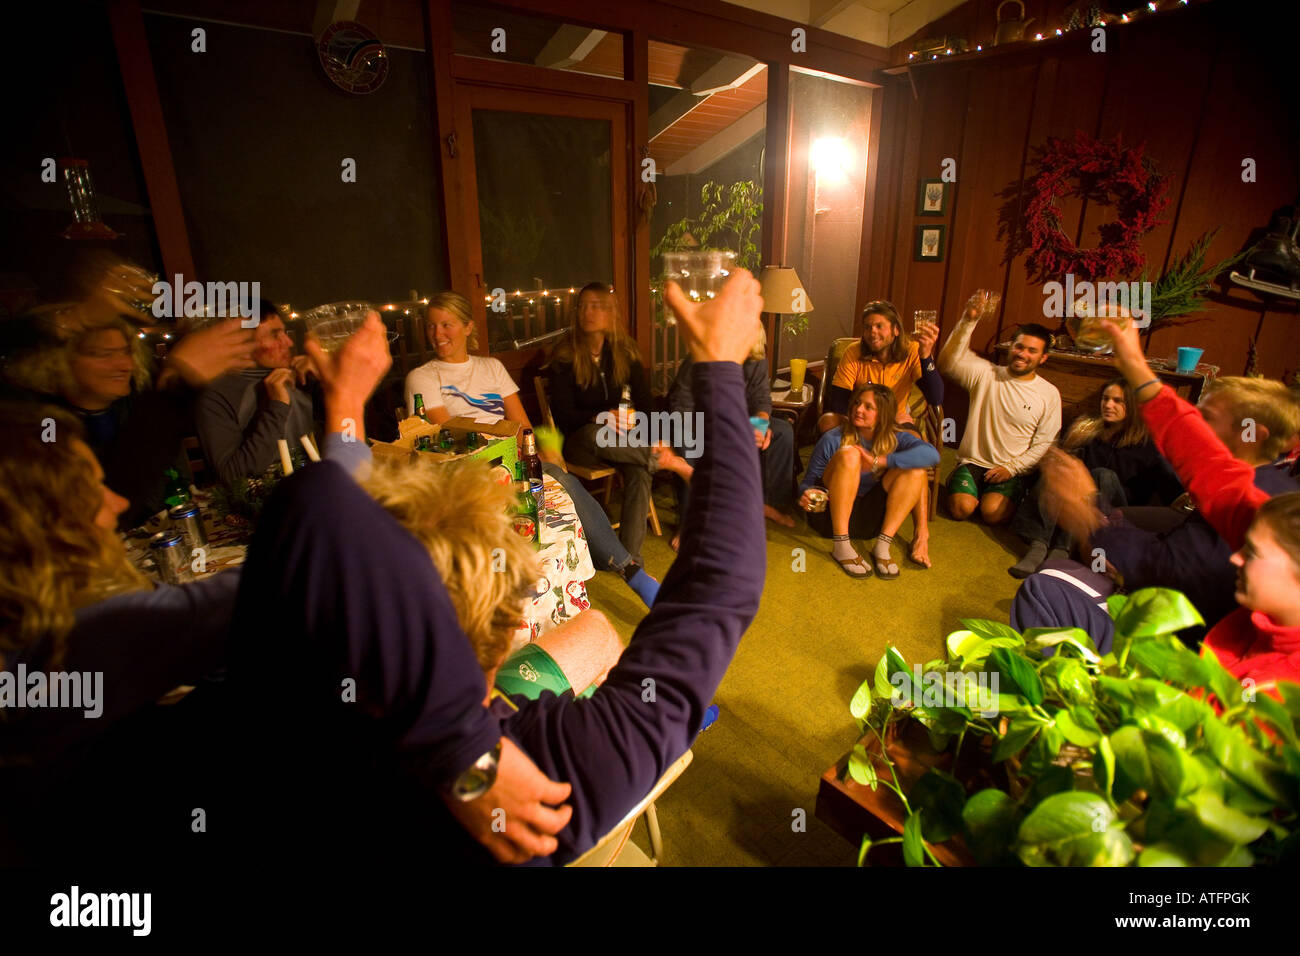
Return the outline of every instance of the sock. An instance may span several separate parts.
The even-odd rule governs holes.
[[[1047,544],[1042,541],[1035,541],[1031,543],[1028,551],[1017,564],[1007,570],[1015,578],[1024,578],[1035,572],[1047,555]]]
[[[876,543],[873,549],[873,556],[884,562],[889,562],[892,556],[890,546],[894,538],[890,535],[881,534],[877,538]]]
[[[832,555],[838,561],[844,561],[859,557],[850,540],[849,535],[833,535],[833,539]]]
[[[1059,548],[1052,548],[1047,555],[1046,560],[1051,561],[1061,561],[1069,559],[1069,552],[1067,549]]]
[[[629,568],[635,567],[635,571],[625,578],[627,584],[642,600],[648,608],[652,607],[657,595],[660,585],[658,581],[646,573],[641,567],[633,565]]]
[[[706,710],[705,715],[700,730],[702,732],[710,727],[718,718],[720,711],[716,704],[710,704]]]

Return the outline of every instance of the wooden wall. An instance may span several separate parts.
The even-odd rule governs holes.
[[[1300,188],[1300,166],[1293,82],[1284,75],[1288,55],[1269,36],[1267,6],[1244,2],[1216,2],[1156,15],[1107,29],[1105,53],[1093,53],[1087,30],[988,51],[992,0],[974,0],[921,32],[961,34],[987,44],[985,54],[935,61],[889,77],[883,96],[877,189],[858,295],[887,297],[904,309],[940,308],[945,337],[968,294],[979,286],[1002,292],[1003,306],[996,320],[978,327],[972,345],[987,354],[1020,321],[1043,321],[1043,286],[1031,281],[1022,255],[1008,261],[998,227],[1004,191],[1034,174],[1033,151],[1051,136],[1072,137],[1074,130],[1144,146],[1160,171],[1169,175],[1167,222],[1146,236],[1143,245],[1150,271],[1157,276],[1207,230],[1220,227],[1208,261],[1232,255],[1255,241],[1275,208],[1295,202]],[[1251,340],[1257,341],[1259,371],[1278,378],[1300,370],[1300,314],[1294,301],[1269,303],[1244,289],[1227,287],[1212,294],[1210,310],[1177,327],[1156,329],[1148,335],[1148,354],[1166,357],[1180,345],[1199,346],[1224,375],[1245,372]],[[943,219],[915,216],[918,181],[941,176],[941,163],[949,156],[957,161],[957,175]],[[1114,210],[1074,201],[1062,206],[1068,233],[1086,247],[1096,243],[1096,229]],[[914,226],[928,221],[947,224],[946,253],[941,263],[913,263]],[[1242,182],[1242,159],[1256,159],[1257,182]],[[1028,8],[1054,28],[1048,1]],[[966,396],[957,393],[947,404],[962,418]]]

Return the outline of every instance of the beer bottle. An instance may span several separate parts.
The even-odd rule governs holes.
[[[181,478],[176,468],[167,468],[164,473],[166,481],[164,503],[168,508],[187,502],[191,497],[187,485]]]
[[[427,417],[422,393],[415,393],[414,398],[414,415],[427,421]]]
[[[621,423],[628,423],[630,416],[634,409],[632,403],[630,385],[625,384],[622,389],[618,410]]]
[[[523,463],[516,462],[516,473],[517,505],[514,521],[514,530],[522,536],[531,539],[536,546],[539,542],[539,526],[537,502],[525,473]]]
[[[523,463],[525,467],[525,473],[538,498],[538,505],[539,517],[544,518],[545,512],[544,490],[542,464],[537,451],[535,434],[531,428],[526,428],[523,433],[524,453]]]

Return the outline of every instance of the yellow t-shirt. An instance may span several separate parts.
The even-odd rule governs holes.
[[[832,385],[850,390],[862,384],[877,384],[886,386],[894,391],[899,409],[906,412],[912,386],[922,377],[918,345],[914,340],[906,343],[907,354],[903,362],[883,363],[870,356],[863,360],[861,339],[848,346],[837,368]]]

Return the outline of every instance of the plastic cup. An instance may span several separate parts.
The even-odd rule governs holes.
[[[699,302],[714,298],[721,290],[735,267],[736,253],[725,250],[696,250],[692,251],[664,253],[664,278],[676,282],[689,300]]]
[[[372,304],[355,302],[341,302],[319,306],[302,314],[307,331],[315,336],[325,352],[332,353],[338,350],[348,338],[364,324],[367,312],[378,311]]]
[[[1177,359],[1176,372],[1186,374],[1193,372],[1197,366],[1204,350],[1200,348],[1190,347],[1179,347],[1177,351]]]
[[[790,391],[796,397],[802,397],[805,376],[808,363],[806,359],[790,359]]]

